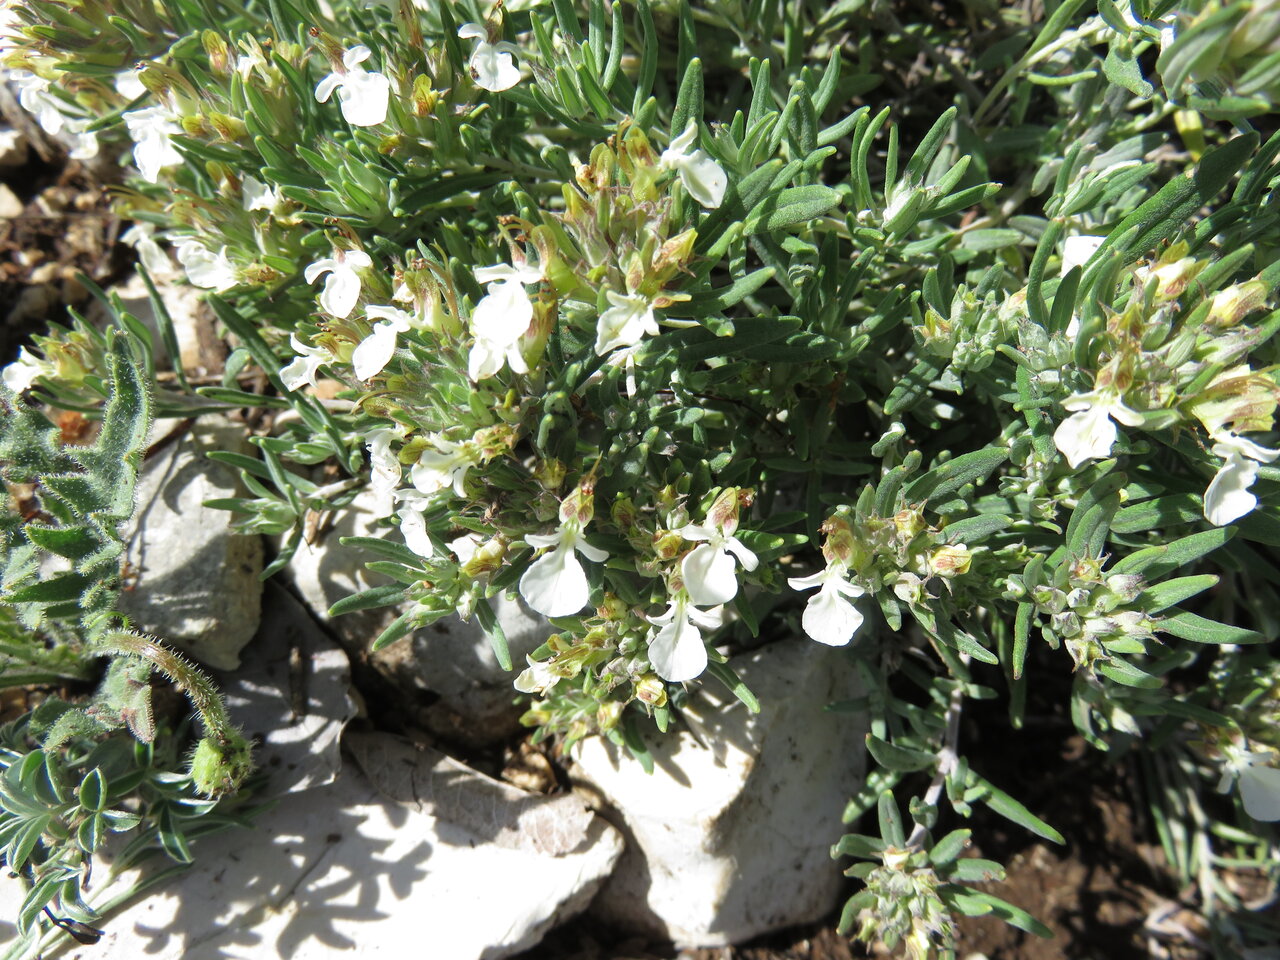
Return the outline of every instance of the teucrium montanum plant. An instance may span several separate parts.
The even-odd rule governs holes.
[[[98,140],[139,169],[118,207],[152,232],[136,243],[150,270],[169,246],[235,343],[222,382],[187,393],[181,376],[164,402],[288,410],[242,471],[248,495],[223,502],[243,530],[282,537],[272,572],[288,563],[315,512],[342,509],[364,485],[384,521],[378,535],[350,542],[388,582],[336,604],[333,613],[387,605],[400,611],[375,647],[453,613],[479,620],[510,667],[492,599],[516,593],[552,623],[514,685],[533,697],[525,721],[569,741],[600,731],[647,759],[642,729],[668,730],[699,683],[720,682],[757,710],[726,658],[752,641],[799,635],[850,651],[864,682],[875,770],[848,815],[879,809],[880,837],[848,834],[836,847],[865,882],[843,926],[921,957],[949,948],[955,915],[992,913],[1039,932],[1036,920],[972,886],[1001,868],[962,857],[967,830],[934,831],[981,803],[1051,841],[1059,836],[965,759],[962,717],[968,700],[1006,695],[1013,726],[1058,688],[1083,739],[1118,754],[1139,749],[1152,774],[1180,784],[1177,805],[1155,801],[1169,863],[1196,888],[1221,943],[1266,942],[1214,869],[1274,862],[1278,725],[1240,708],[1247,700],[1275,713],[1277,669],[1264,644],[1276,631],[1275,407],[1276,148],[1251,128],[1275,94],[1269,3],[1066,2],[1032,25],[1006,10],[972,33],[935,21],[903,27],[888,5],[747,3],[450,5],[153,4],[119,22],[117,0],[25,1],[11,65],[29,71],[34,109],[55,84],[60,115],[96,118]],[[67,404],[81,393],[66,369],[76,333],[53,333],[5,372],[6,383]],[[882,78],[878,65],[920,59],[937,75]]]

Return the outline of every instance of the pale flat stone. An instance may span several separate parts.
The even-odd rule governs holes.
[[[0,169],[9,169],[20,166],[25,163],[28,155],[28,149],[26,141],[17,130],[10,128],[0,128]]]
[[[347,656],[312,619],[307,611],[287,590],[270,581],[264,590],[262,621],[253,642],[244,649],[241,667],[234,672],[215,675],[233,722],[254,742],[255,763],[270,774],[267,790],[272,796],[332,783],[341,769],[340,741],[344,727],[358,712],[350,691],[350,669]]]
[[[0,218],[12,218],[21,216],[25,208],[22,202],[6,184],[0,184]]]
[[[475,620],[465,622],[453,615],[367,656],[369,664],[406,693],[431,692],[439,697],[417,719],[435,734],[473,746],[499,741],[516,731],[521,708],[513,703],[516,695],[511,684],[525,665],[525,656],[542,644],[552,631],[545,620],[520,600],[498,597],[491,601],[506,636],[515,670],[507,672],[499,665],[488,638]],[[360,548],[340,545],[341,537],[358,536],[400,539],[397,529],[379,524],[371,508],[372,498],[366,490],[338,514],[335,522],[314,544],[302,544],[285,573],[316,616],[328,625],[352,657],[365,656],[374,640],[400,611],[391,607],[329,617],[327,610],[340,599],[390,580],[365,568],[365,562],[377,558]]]
[[[195,866],[102,922],[106,934],[96,946],[82,947],[66,941],[43,955],[64,960],[331,960],[335,957],[449,960],[499,960],[531,947],[554,925],[584,908],[619,857],[623,840],[611,826],[590,814],[577,826],[578,841],[558,855],[537,850],[532,844],[492,841],[491,836],[512,819],[486,778],[461,767],[445,771],[451,792],[477,789],[492,802],[482,817],[472,816],[466,826],[432,814],[430,804],[398,803],[381,796],[364,776],[349,767],[333,784],[289,795],[257,819],[253,828],[217,834],[194,845]],[[0,916],[15,916],[19,883],[0,878]],[[0,941],[13,936],[13,926],[0,923]],[[429,772],[438,760],[428,753],[420,760]],[[90,895],[90,900],[111,895],[105,890]],[[149,869],[162,869],[170,864],[158,860]],[[513,814],[521,823],[528,811]]]
[[[733,668],[761,701],[761,713],[753,716],[721,686],[709,678],[684,712],[689,726],[648,738],[656,770],[649,776],[631,756],[599,737],[581,742],[573,777],[608,807],[606,815],[625,832],[629,849],[592,910],[622,927],[645,935],[669,938],[681,946],[715,946],[741,942],[768,931],[820,918],[835,906],[842,890],[841,866],[830,857],[830,848],[843,832],[840,814],[864,778],[866,721],[855,714],[826,712],[826,703],[857,696],[858,690],[848,652],[805,641],[776,642],[730,661]]]
[[[229,671],[239,665],[239,652],[257,631],[260,617],[262,550],[260,537],[235,534],[229,527],[232,513],[203,506],[206,500],[239,495],[236,471],[204,458],[208,450],[238,450],[244,445],[243,428],[216,414],[197,419],[190,428],[145,461],[136,490],[138,507],[132,523],[121,531],[129,566],[119,606],[139,630],[155,635],[208,666]],[[173,427],[168,421],[160,421],[160,429]]]

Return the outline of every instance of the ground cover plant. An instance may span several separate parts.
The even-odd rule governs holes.
[[[180,859],[190,857],[173,806],[226,819],[250,770],[243,743],[200,674],[117,617],[118,536],[149,419],[252,407],[292,412],[251,456],[224,450],[248,492],[222,503],[243,532],[280,537],[268,575],[287,566],[314,512],[340,511],[367,488],[386,519],[382,536],[358,538],[388,583],[337,603],[335,614],[390,605],[400,612],[375,647],[455,613],[485,626],[539,737],[610,736],[648,763],[646,742],[680,723],[681,705],[702,683],[722,683],[755,709],[726,656],[749,638],[795,636],[850,650],[868,693],[836,708],[870,714],[873,772],[846,814],[879,822],[830,839],[864,885],[846,907],[843,930],[919,959],[951,950],[953,916],[993,914],[1034,932],[1037,920],[980,889],[1001,865],[961,856],[971,836],[962,823],[979,803],[1046,839],[1057,832],[968,763],[959,720],[969,700],[1006,697],[1016,727],[1041,670],[1068,674],[1075,728],[1097,750],[1144,755],[1161,843],[1225,956],[1275,941],[1275,920],[1243,906],[1223,871],[1250,870],[1274,887],[1280,798],[1280,670],[1267,645],[1277,633],[1276,307],[1280,136],[1267,136],[1280,70],[1280,13],[1264,2],[970,4],[713,2],[699,3],[222,4],[219,0],[25,0],[11,4],[5,60],[24,106],[83,159],[105,154],[128,167],[114,199],[148,278],[180,271],[201,289],[234,349],[217,384],[156,375],[157,342],[178,353],[161,301],[155,335],[103,293],[116,326],[98,331],[77,316],[39,336],[4,372],[4,683],[103,677],[95,711],[62,704],[6,727],[0,830],[7,865],[32,885],[21,924],[31,943],[98,922],[78,883],[105,831],[134,829]],[[184,773],[178,747],[123,749],[119,725],[148,745],[181,735],[143,722],[153,668],[192,694],[203,734]],[[545,644],[514,665],[490,602],[507,592],[550,619]],[[61,447],[41,411],[60,408],[102,414],[96,447]],[[933,82],[901,86],[917,67]]]

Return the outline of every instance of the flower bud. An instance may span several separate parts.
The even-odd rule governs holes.
[[[605,734],[616,727],[620,719],[625,704],[620,701],[608,701],[599,705],[596,718],[598,729]]]
[[[908,543],[926,528],[926,524],[922,510],[918,507],[910,507],[899,511],[893,518],[893,523],[899,537],[904,543]]]
[[[972,555],[964,544],[956,544],[941,547],[934,551],[929,558],[930,569],[934,573],[945,578],[950,578],[968,573],[971,565]]]
[[[419,75],[414,81],[410,100],[412,113],[415,117],[424,118],[433,114],[438,103],[440,94],[433,89],[430,78],[424,75]]]
[[[657,708],[665,706],[667,702],[667,693],[665,683],[653,673],[647,673],[635,683],[634,688],[636,699]]]
[[[1267,288],[1263,282],[1255,279],[1231,286],[1215,294],[1206,321],[1209,325],[1220,327],[1231,327],[1237,325],[1250,313],[1262,307],[1266,300]]]

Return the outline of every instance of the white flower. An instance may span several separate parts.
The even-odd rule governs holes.
[[[548,535],[528,534],[524,538],[532,547],[552,549],[537,560],[526,570],[519,583],[520,594],[533,609],[549,617],[565,616],[577,613],[588,603],[589,587],[585,572],[575,553],[581,553],[591,561],[602,562],[608,558],[608,552],[586,543],[578,520],[563,521],[556,533]]]
[[[72,142],[68,155],[71,159],[82,160],[89,160],[97,156],[100,150],[100,146],[96,133],[88,129],[91,122],[88,118],[75,118],[69,117],[64,119],[63,129],[66,135],[71,138]]]
[[[53,137],[64,133],[71,142],[69,155],[72,159],[87,160],[97,156],[100,148],[96,133],[87,130],[91,123],[90,118],[70,116],[64,112],[65,104],[51,92],[50,81],[26,70],[14,70],[9,75],[19,87],[19,101],[22,107],[35,116],[40,126]]]
[[[519,69],[515,66],[512,55],[522,52],[516,45],[507,42],[489,43],[487,29],[475,23],[466,23],[459,28],[458,36],[463,39],[474,39],[478,40],[469,60],[469,69],[476,85],[490,92],[499,92],[515,86],[522,78]]]
[[[428,533],[423,510],[428,499],[413,489],[396,492],[396,498],[404,503],[394,514],[400,521],[399,528],[406,546],[417,555],[428,559],[436,555],[436,548]]]
[[[183,133],[175,115],[164,107],[159,105],[122,113],[130,137],[136,142],[133,153],[135,162],[143,178],[149,182],[156,183],[163,168],[181,164],[184,158],[171,141],[171,135]]]
[[[1213,453],[1224,458],[1224,462],[1206,490],[1203,500],[1204,517],[1211,523],[1217,526],[1228,524],[1252,511],[1258,502],[1249,489],[1256,479],[1258,471],[1257,461],[1270,463],[1280,456],[1280,451],[1267,449],[1243,437],[1225,431],[1214,436]]]
[[[235,267],[226,256],[225,245],[215,255],[197,240],[191,239],[183,242],[178,247],[176,253],[179,262],[183,265],[190,283],[195,286],[220,292],[235,286],[240,282]]]
[[[809,599],[802,617],[802,625],[807,635],[815,641],[832,646],[845,646],[852,638],[864,619],[851,600],[862,596],[865,592],[863,588],[845,580],[845,567],[841,564],[834,564],[808,577],[789,578],[788,583],[793,590],[804,590],[819,587],[819,592]]]
[[[488,286],[488,293],[475,307],[471,320],[471,329],[476,341],[469,355],[468,373],[475,382],[497,375],[505,362],[514,373],[527,373],[528,369],[518,345],[520,339],[528,329],[533,318],[533,306],[524,285],[540,281],[542,274],[540,269],[525,265],[518,267],[499,264],[475,270],[476,279]]]
[[[148,91],[140,79],[141,69],[130,69],[117,74],[114,79],[114,86],[118,93],[128,101],[134,101],[145,95]]]
[[[1218,786],[1219,793],[1227,793],[1232,781],[1236,780],[1242,803],[1247,814],[1257,821],[1280,821],[1280,769],[1270,764],[1280,759],[1273,751],[1252,751],[1229,745],[1226,751],[1227,759],[1223,775]]]
[[[371,267],[372,261],[368,254],[360,250],[334,250],[334,257],[322,259],[308,265],[304,272],[305,281],[312,284],[322,275],[329,274],[319,298],[319,302],[325,311],[338,318],[345,318],[350,315],[358,300],[361,289],[361,281],[356,270]]]
[[[758,564],[757,556],[734,536],[727,536],[720,528],[694,524],[689,524],[676,531],[687,541],[706,541],[685,555],[680,566],[686,589],[693,603],[700,606],[715,606],[732,600],[738,592],[734,556],[748,572],[755,570]]]
[[[630,347],[636,345],[645,334],[656,335],[659,331],[654,315],[652,303],[647,297],[637,294],[619,294],[611,290],[605,293],[611,306],[599,316],[595,352],[599,357],[619,347]]]
[[[685,131],[673,140],[660,157],[660,166],[665,169],[677,171],[685,190],[704,207],[711,209],[719,207],[723,199],[727,186],[727,177],[723,169],[701,149],[692,149],[699,135],[696,121],[690,121]]]
[[[380,518],[390,515],[394,509],[395,493],[400,484],[401,476],[401,465],[395,452],[391,450],[391,442],[402,439],[401,431],[391,428],[377,428],[365,437],[371,465],[370,489],[373,497],[373,508],[375,516]]]
[[[135,247],[143,266],[153,278],[165,277],[175,272],[172,262],[164,251],[154,239],[154,225],[144,222],[137,222],[120,236],[121,243]]]
[[[547,689],[554,686],[559,680],[560,676],[555,670],[551,661],[535,661],[526,654],[526,659],[528,666],[516,679],[513,684],[514,688],[520,692],[541,695]]]
[[[394,307],[374,305],[367,308],[366,315],[370,318],[380,318],[381,322],[375,324],[371,333],[353,351],[351,359],[356,376],[365,382],[381,372],[394,354],[398,333],[407,332],[413,325],[413,315]]]
[[[24,346],[20,350],[18,359],[5,366],[0,374],[0,379],[13,393],[18,394],[30,389],[37,377],[55,375],[56,367],[49,361],[38,358]]]
[[[467,471],[479,462],[478,451],[471,440],[456,442],[437,435],[430,440],[435,449],[425,448],[410,471],[411,481],[416,489],[428,495],[450,487],[458,497],[466,496],[464,484]]]
[[[246,175],[242,181],[242,205],[244,210],[248,212],[259,210],[274,212],[281,202],[281,197],[276,189],[267,185],[250,175]]]
[[[1056,448],[1065,455],[1071,467],[1076,468],[1086,460],[1104,458],[1108,456],[1117,438],[1115,420],[1127,426],[1139,426],[1144,420],[1141,414],[1126,406],[1120,396],[1110,391],[1095,391],[1073,396],[1062,402],[1065,409],[1077,412],[1063,421],[1054,433]]]
[[[326,76],[316,85],[315,96],[317,101],[323,103],[337,90],[343,118],[351,125],[364,127],[381,124],[386,118],[390,94],[390,82],[384,74],[366,72],[359,64],[371,56],[371,49],[362,44],[351,48],[343,54],[343,68]]]
[[[306,384],[316,387],[316,379],[320,365],[331,361],[331,357],[326,350],[306,345],[299,340],[296,334],[291,334],[289,342],[298,355],[294,360],[280,371],[280,378],[288,390],[296,391]]]
[[[1060,275],[1064,276],[1077,266],[1083,267],[1107,238],[1100,236],[1081,235],[1067,238],[1063,245]]]
[[[648,638],[648,657],[656,673],[665,680],[672,682],[682,682],[696,678],[705,670],[708,660],[707,653],[700,627],[713,628],[719,625],[719,619],[712,614],[693,607],[691,599],[686,592],[680,592],[664,613],[647,619],[661,628]]]
[[[61,131],[65,118],[57,98],[50,91],[50,81],[26,70],[12,70],[9,77],[17,84],[19,91],[19,102],[22,107],[34,116],[41,127],[51,135],[56,135]]]

